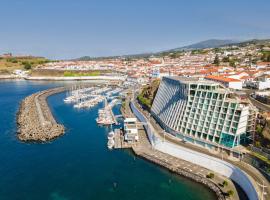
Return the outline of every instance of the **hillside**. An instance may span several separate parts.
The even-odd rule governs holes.
[[[141,104],[145,106],[146,106],[147,109],[151,109],[152,104],[157,91],[160,83],[160,80],[155,80],[153,81],[148,85],[143,88],[141,92],[138,96],[138,99]]]
[[[231,40],[223,40],[213,39],[209,39],[211,40],[202,41],[197,43],[182,47],[169,50],[166,51],[174,51],[191,50],[200,49],[211,48],[215,48],[231,44],[235,44],[239,43],[239,42]]]
[[[18,69],[22,69],[29,70],[37,66],[38,65],[43,64],[49,62],[49,60],[45,58],[41,57],[36,57],[28,56],[26,57],[0,57],[0,74],[9,74],[13,72],[14,70]]]

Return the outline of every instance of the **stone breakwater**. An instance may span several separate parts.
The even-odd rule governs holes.
[[[25,98],[21,103],[19,111],[17,115],[18,133],[18,138],[23,141],[46,141],[51,140],[63,134],[64,134],[64,126],[57,123],[53,116],[47,103],[47,98],[53,94],[60,93],[66,90],[63,86],[62,87],[50,89],[35,93]]]

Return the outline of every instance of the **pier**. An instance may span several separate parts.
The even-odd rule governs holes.
[[[57,93],[61,93],[67,89],[63,87],[56,88],[50,89],[35,93],[25,98],[21,103],[19,111],[17,115],[18,133],[18,138],[23,141],[46,141],[51,140],[63,134],[64,134],[64,126],[57,123],[53,116],[47,103],[47,99],[48,97]]]
[[[97,119],[97,123],[103,125],[107,125],[118,124],[117,120],[112,110],[113,106],[116,105],[116,104],[118,100],[117,99],[113,99],[108,105],[107,99],[105,97],[105,104],[103,109],[99,109],[99,115]]]
[[[124,139],[123,132],[119,129],[115,129],[114,132],[114,149],[121,149],[128,148],[132,148],[132,144],[125,142]]]

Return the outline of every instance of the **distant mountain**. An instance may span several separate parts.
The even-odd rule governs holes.
[[[200,49],[211,48],[215,48],[231,44],[235,44],[240,43],[240,41],[228,40],[211,39],[209,40],[207,40],[193,44],[186,46],[169,50],[168,50],[164,52],[174,51],[191,50]]]
[[[85,56],[74,60],[101,60],[105,58],[126,58],[130,59],[137,58],[147,58],[153,55],[156,56],[164,55],[175,52],[180,51],[185,51],[202,49],[209,48],[215,48],[227,46],[234,46],[232,45],[239,46],[244,46],[252,44],[256,44],[257,45],[261,44],[270,43],[270,39],[254,39],[243,41],[229,40],[209,39],[211,40],[207,40],[193,44],[186,46],[181,47],[162,51],[161,52],[151,53],[132,54],[128,55],[113,56],[103,57],[95,57]]]

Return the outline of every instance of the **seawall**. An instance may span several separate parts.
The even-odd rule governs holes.
[[[18,133],[18,138],[23,141],[46,141],[51,140],[63,134],[64,134],[64,126],[57,123],[53,116],[47,103],[47,99],[48,97],[57,93],[61,93],[67,89],[63,87],[57,87],[59,88],[54,88],[35,93],[27,97],[22,101],[17,115]]]
[[[250,200],[260,200],[258,195],[256,186],[249,176],[237,167],[225,161],[188,149],[183,147],[177,146],[168,142],[163,142],[161,138],[160,138],[155,134],[155,130],[148,121],[146,117],[138,110],[133,102],[131,101],[130,106],[132,110],[135,115],[140,121],[144,123],[144,125],[148,138],[154,149],[173,156],[195,164],[211,170],[222,175],[231,179],[237,183],[244,191]]]

